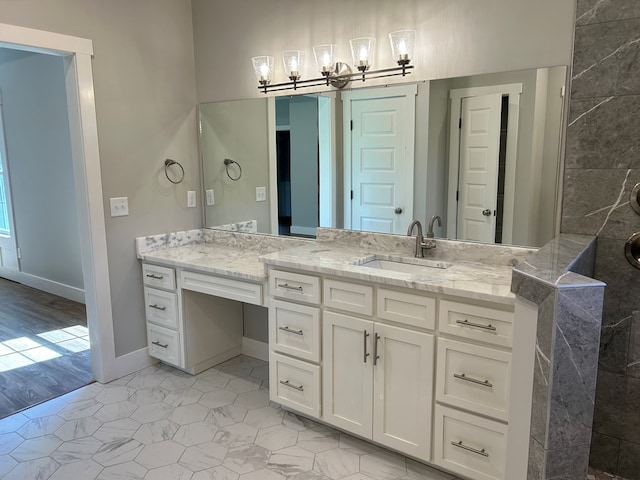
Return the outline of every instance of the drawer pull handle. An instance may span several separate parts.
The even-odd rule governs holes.
[[[457,442],[451,441],[451,445],[471,452],[488,458],[489,454],[486,452],[484,448],[481,450],[476,449],[463,444],[462,441]]]
[[[377,361],[380,357],[378,354],[378,342],[381,338],[379,334],[377,332],[374,337],[374,342],[373,365],[375,366],[377,365]]]
[[[286,283],[282,284],[277,284],[278,288],[288,289],[289,290],[293,290],[301,292],[303,292],[303,287],[301,286],[293,286],[289,285]]]
[[[162,344],[158,341],[153,341],[152,344],[160,347],[165,349],[168,348],[169,345],[167,344]]]
[[[460,374],[455,373],[453,376],[458,379],[462,380],[476,384],[490,388],[494,385],[487,380],[482,381],[471,377],[467,377],[464,373]]]
[[[165,277],[161,275],[150,274],[145,275],[149,278],[159,280],[161,280]]]
[[[462,320],[456,320],[456,323],[465,326],[474,327],[492,331],[496,331],[496,327],[492,326],[491,324],[487,325],[476,323],[470,322],[466,319]]]
[[[294,330],[290,328],[287,326],[281,326],[283,327],[279,327],[279,329],[288,333],[292,333],[296,335],[303,336],[303,331],[301,330]]]
[[[298,385],[291,384],[289,380],[285,380],[287,381],[280,380],[280,382],[279,383],[283,385],[301,392],[304,391],[304,387],[301,385],[298,386]]]
[[[365,364],[367,362],[367,358],[370,354],[367,351],[367,339],[370,335],[365,329],[364,331],[364,335],[363,339],[364,347],[364,357],[363,359]]]
[[[159,306],[156,304],[150,304],[149,307],[155,309],[162,311],[165,311],[167,307],[165,306]]]

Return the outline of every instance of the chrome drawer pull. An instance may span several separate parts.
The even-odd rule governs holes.
[[[474,327],[492,331],[496,331],[496,327],[492,326],[491,324],[487,325],[485,325],[477,323],[470,322],[466,319],[464,320],[456,320],[456,323],[465,326]]]
[[[158,341],[153,341],[152,344],[158,346],[162,348],[168,348],[169,345],[167,344],[162,344]]]
[[[451,441],[451,445],[471,452],[488,458],[489,454],[486,452],[484,448],[482,450],[478,450],[474,448],[467,446],[462,443],[462,441],[457,442]]]
[[[470,382],[476,384],[490,388],[494,385],[487,380],[482,381],[471,377],[467,377],[464,373],[460,374],[454,373],[453,375],[455,378]]]
[[[279,327],[279,329],[288,333],[294,333],[292,334],[303,336],[303,331],[301,330],[295,330],[291,329],[287,326],[281,326],[283,327]]]
[[[303,292],[303,287],[301,286],[291,286],[286,283],[282,284],[277,284],[278,288],[282,288],[290,290],[294,290],[296,291]]]
[[[304,391],[304,389],[302,385],[296,386],[298,385],[291,384],[288,379],[287,381],[280,380],[280,382],[279,383],[286,386],[299,391]]]
[[[165,277],[161,275],[149,274],[145,275],[149,278],[155,279],[157,280],[161,280]]]
[[[161,306],[163,307],[156,305],[158,304],[152,304],[148,306],[151,308],[153,308],[161,311],[165,311],[167,307],[165,306]]]
[[[370,354],[367,351],[367,339],[370,335],[365,329],[364,331],[364,335],[363,339],[364,343],[364,357],[363,359],[365,364],[367,362],[367,358]]]

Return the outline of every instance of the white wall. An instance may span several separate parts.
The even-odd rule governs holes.
[[[377,40],[376,65],[381,68],[393,66],[387,35],[392,30],[411,28],[417,31],[413,80],[453,77],[547,66],[571,64],[575,0],[456,0],[326,0],[317,2],[294,0],[267,1],[263,0],[193,0],[197,93],[200,102],[247,98],[260,96],[250,61],[251,56],[268,55],[276,56],[276,81],[285,81],[279,53],[290,48],[305,49],[307,60],[302,75],[306,78],[317,77],[311,46],[323,43],[337,43],[342,57],[351,64],[348,39],[360,36],[375,36]]]
[[[83,290],[83,281],[69,128],[63,58],[0,48],[0,88],[3,98],[3,112],[8,165],[10,174],[15,235],[22,255],[20,262],[21,273],[58,284]],[[17,274],[10,277],[30,285],[29,281]]]
[[[146,346],[141,272],[139,261],[135,258],[134,238],[141,235],[196,228],[201,225],[200,208],[190,209],[186,208],[186,190],[199,190],[199,166],[196,143],[195,90],[193,44],[190,1],[186,0],[34,0],[25,1],[0,0],[0,22],[50,31],[92,39],[94,43],[93,69],[106,224],[116,355],[120,356]],[[163,180],[163,163],[166,157],[182,162],[186,173],[184,182],[176,187]],[[108,197],[129,196],[129,217],[109,218]]]

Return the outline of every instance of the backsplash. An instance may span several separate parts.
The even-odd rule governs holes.
[[[570,115],[567,131],[567,139],[563,207],[561,232],[598,235],[595,271],[595,278],[606,283],[596,399],[590,460],[593,467],[634,480],[640,480],[640,313],[640,297],[637,293],[640,272],[627,263],[623,250],[626,239],[634,232],[640,230],[640,217],[633,212],[629,204],[631,188],[640,180],[640,61],[640,3],[636,0],[577,0],[577,7]]]

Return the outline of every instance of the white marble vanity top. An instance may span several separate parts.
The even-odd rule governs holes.
[[[467,262],[446,263],[448,268],[424,267],[419,274],[398,272],[367,267],[362,265],[377,258],[392,261],[401,259],[412,260],[411,256],[390,254],[384,251],[364,251],[360,248],[351,248],[344,245],[336,245],[325,242],[316,242],[306,245],[260,256],[260,260],[270,266],[341,276],[351,279],[436,293],[448,294],[473,299],[512,305],[516,296],[511,292],[512,266],[498,266]]]
[[[350,279],[424,291],[465,297],[473,299],[513,305],[515,297],[511,290],[513,265],[527,256],[532,250],[471,244],[467,248],[460,242],[437,241],[441,249],[426,252],[427,261],[445,263],[447,268],[426,267],[418,273],[406,273],[367,267],[362,264],[375,259],[412,261],[412,251],[415,239],[405,236],[353,233],[346,234],[332,229],[320,229],[317,241],[224,232],[209,230],[182,232],[140,238],[136,240],[137,255],[142,261],[256,282],[265,282],[267,278],[267,266],[301,270],[323,274],[341,276]],[[487,263],[481,263],[478,258],[484,258]]]

